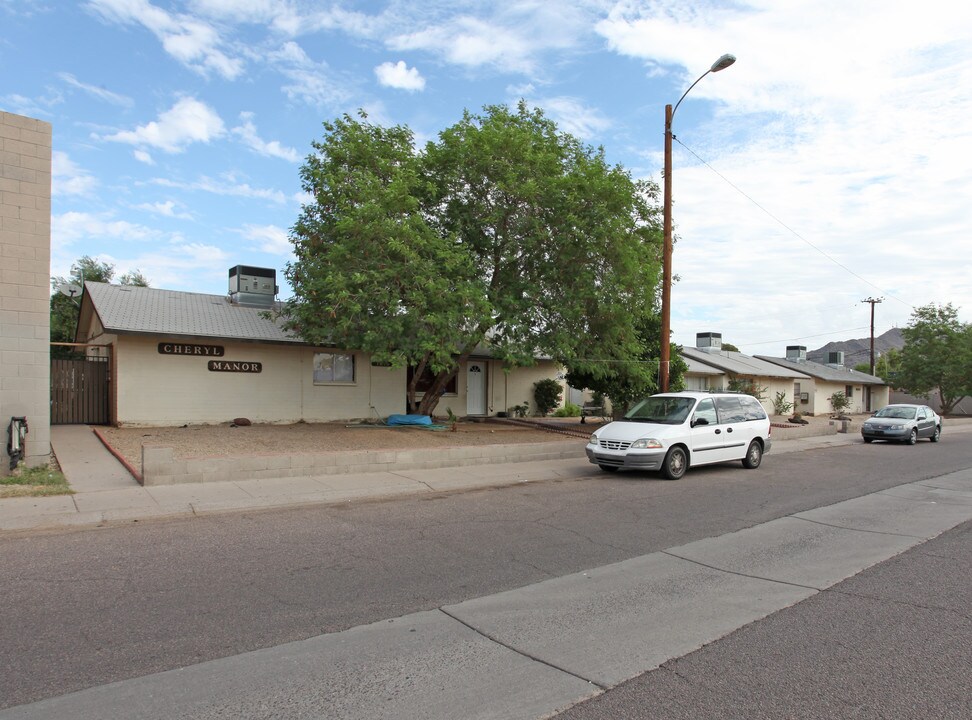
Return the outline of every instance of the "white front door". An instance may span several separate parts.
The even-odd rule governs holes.
[[[481,416],[486,414],[486,363],[476,362],[471,362],[467,367],[467,381],[466,385],[467,399],[467,415],[476,416]]]

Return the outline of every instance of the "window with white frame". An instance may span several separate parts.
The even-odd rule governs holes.
[[[313,381],[315,385],[322,384],[355,384],[355,359],[352,353],[339,353],[321,352],[314,354],[313,367]]]

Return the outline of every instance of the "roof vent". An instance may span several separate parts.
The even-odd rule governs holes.
[[[238,265],[229,269],[229,293],[231,302],[242,305],[272,308],[276,294],[279,290],[275,282],[275,269]]]
[[[786,360],[794,362],[806,362],[807,358],[807,350],[806,346],[794,346],[786,346]]]
[[[706,333],[697,333],[696,338],[696,345],[697,349],[710,353],[720,353],[722,346],[722,337],[721,333],[708,332]]]

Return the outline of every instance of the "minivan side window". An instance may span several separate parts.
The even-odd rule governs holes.
[[[718,420],[714,403],[712,399],[704,399],[699,402],[693,417],[693,421],[704,419],[709,425],[713,425],[717,424]]]
[[[715,399],[720,423],[731,423],[742,422],[747,419],[739,397],[719,397]]]
[[[765,418],[766,414],[761,404],[756,398],[749,396],[744,396],[739,398],[744,410],[747,420],[761,420]]]

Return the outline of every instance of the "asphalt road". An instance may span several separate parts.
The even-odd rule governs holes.
[[[117,680],[149,674],[459,602],[751,526],[790,514],[972,466],[969,435],[958,434],[913,447],[862,444],[768,457],[757,472],[726,466],[693,471],[676,484],[637,474],[604,475],[592,467],[590,478],[416,499],[209,517],[186,521],[153,522],[85,531],[7,535],[0,539],[0,652],[5,670],[0,675],[0,707],[9,707]]]

